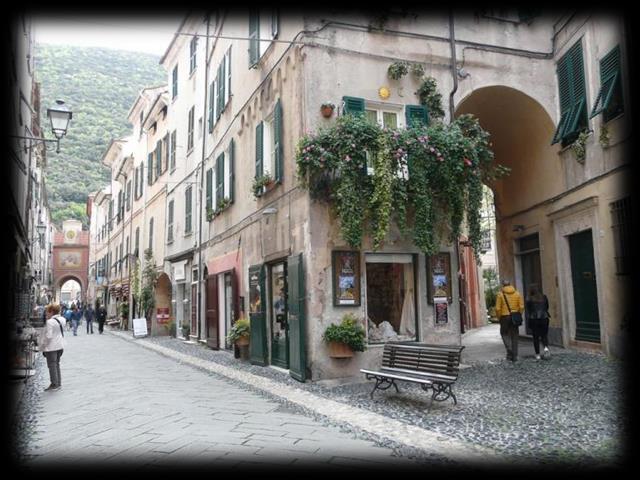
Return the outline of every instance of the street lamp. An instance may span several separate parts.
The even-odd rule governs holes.
[[[42,137],[37,137],[17,135],[9,135],[13,138],[17,138],[29,141],[28,147],[25,141],[25,151],[29,150],[40,142],[57,142],[56,154],[60,152],[59,145],[60,139],[66,134],[69,122],[72,118],[72,113],[62,100],[56,100],[57,106],[49,109],[47,109],[47,115],[50,120],[53,134],[57,138],[53,139],[49,139]]]
[[[32,244],[36,242],[37,240],[41,241],[42,239],[43,234],[45,233],[46,229],[47,228],[45,224],[40,223],[36,225],[37,236],[34,237],[31,242]]]

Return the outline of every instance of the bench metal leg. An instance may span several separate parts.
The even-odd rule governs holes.
[[[377,389],[386,390],[393,385],[397,393],[400,393],[397,385],[393,379],[382,378],[372,377],[371,378],[367,377],[367,379],[375,378],[376,382],[375,386],[370,395],[371,399],[373,399],[373,395]]]
[[[428,389],[432,389],[431,400],[428,409],[429,412],[434,400],[439,402],[446,401],[450,396],[453,400],[455,405],[457,405],[457,400],[455,394],[453,393],[451,384],[434,383],[430,385],[422,385],[423,390],[427,391]]]

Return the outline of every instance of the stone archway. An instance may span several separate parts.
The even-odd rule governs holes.
[[[472,114],[478,118],[482,127],[491,134],[490,139],[496,162],[510,168],[511,174],[488,185],[494,194],[496,227],[495,240],[496,255],[500,277],[510,279],[521,292],[533,282],[540,282],[551,303],[557,302],[555,249],[552,224],[545,207],[549,200],[566,189],[565,173],[558,153],[558,147],[550,145],[556,125],[540,102],[523,92],[507,86],[488,86],[474,90],[458,104],[455,115]],[[521,334],[528,334],[528,329],[524,324],[521,328]],[[561,335],[561,326],[556,325],[556,333]]]
[[[60,303],[64,301],[67,304],[76,303],[76,298],[63,298],[63,288],[67,283],[71,281],[76,283],[79,285],[80,295],[80,301],[84,302],[86,295],[86,285],[83,285],[82,280],[75,275],[66,275],[61,278],[56,280],[54,291],[54,297],[56,302]]]
[[[52,269],[53,277],[53,283],[56,287],[56,298],[59,299],[58,290],[62,285],[61,280],[72,278],[79,282],[81,289],[81,298],[83,303],[86,302],[86,296],[88,285],[89,241],[89,232],[82,230],[82,226],[81,222],[73,220],[68,220],[63,222],[63,227],[62,231],[56,230],[54,233],[54,239],[52,251],[52,255],[53,265]]]

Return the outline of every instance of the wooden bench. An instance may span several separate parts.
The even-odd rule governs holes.
[[[452,396],[454,404],[458,403],[451,387],[458,377],[460,358],[464,346],[440,345],[435,345],[415,343],[389,343],[384,345],[382,364],[379,370],[360,369],[368,380],[375,379],[376,384],[371,394],[371,399],[377,389],[386,390],[392,386],[399,392],[396,381],[404,381],[419,384],[424,391],[433,390],[429,410],[434,401],[444,401]]]

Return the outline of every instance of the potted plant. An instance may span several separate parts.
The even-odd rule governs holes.
[[[321,104],[321,111],[322,115],[326,118],[330,118],[333,114],[336,105],[331,102],[328,101]]]
[[[240,317],[232,326],[226,338],[229,343],[235,343],[238,347],[250,344],[249,343],[250,327],[250,323],[248,319],[244,317]]]
[[[256,198],[262,195],[264,188],[270,186],[273,182],[273,178],[269,174],[265,174],[254,178],[252,189],[253,193]]]
[[[216,214],[215,215],[215,211],[210,207],[207,207],[206,211],[206,215],[207,221],[211,222]]]
[[[213,213],[214,217],[220,215],[230,204],[231,206],[231,201],[228,197],[224,197],[218,204],[214,212]]]
[[[182,333],[184,338],[188,338],[190,333],[190,325],[186,322],[182,324]]]
[[[365,336],[365,330],[359,323],[357,318],[352,314],[345,314],[340,324],[332,324],[324,331],[323,338],[328,344],[331,358],[348,358],[352,357],[355,351],[364,351],[366,347],[364,342]]]

